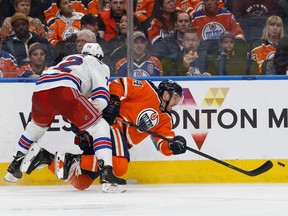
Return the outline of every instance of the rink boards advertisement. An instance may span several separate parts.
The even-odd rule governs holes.
[[[288,157],[288,132],[288,101],[286,97],[288,90],[288,80],[284,79],[250,80],[233,79],[229,80],[209,79],[194,79],[190,80],[176,80],[183,87],[184,99],[181,105],[175,107],[172,113],[173,121],[173,129],[177,135],[182,135],[187,139],[187,146],[210,155],[221,160],[225,160],[248,169],[253,169],[266,160],[273,160],[275,168],[263,175],[258,181],[287,181],[287,171],[285,166],[277,166],[278,160],[285,164]],[[0,131],[1,145],[0,159],[1,165],[10,162],[19,138],[30,119],[31,98],[35,82],[0,82],[0,89],[1,104],[0,109],[1,116]],[[136,175],[138,167],[148,166],[150,170],[153,162],[156,167],[164,172],[163,165],[173,169],[192,172],[192,178],[199,178],[190,181],[179,176],[181,182],[211,182],[206,178],[226,179],[231,177],[222,175],[221,172],[234,176],[239,174],[189,151],[181,155],[167,157],[158,152],[149,136],[145,140],[130,150],[132,171],[134,165]],[[70,123],[58,115],[47,133],[42,137],[38,144],[51,152],[62,151],[76,153],[81,153],[78,147],[73,144],[74,136],[70,129]],[[211,168],[209,176],[204,170]],[[279,175],[276,180],[271,173]],[[242,179],[241,173],[236,179]],[[156,86],[160,80],[155,80]],[[153,179],[157,182],[157,176]]]

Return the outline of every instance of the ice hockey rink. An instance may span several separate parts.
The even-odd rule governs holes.
[[[135,184],[133,185],[127,185],[127,192],[119,194],[113,194],[101,193],[99,185],[94,185],[86,191],[78,191],[69,186],[6,186],[0,187],[0,216],[10,216],[15,215],[20,216],[41,216],[59,216],[70,216],[74,215],[81,216],[93,215],[98,216],[152,216],[156,215],[171,216],[229,216],[287,216],[288,208],[288,184],[189,184],[145,185]]]

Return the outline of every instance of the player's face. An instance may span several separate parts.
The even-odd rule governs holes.
[[[176,29],[181,32],[184,32],[191,27],[191,24],[189,14],[185,13],[180,13],[177,18],[176,25]]]
[[[183,99],[183,96],[178,95],[180,94],[174,93],[171,97],[171,98],[167,107],[166,106],[166,111],[171,112],[173,107],[178,105],[182,103]]]
[[[31,64],[38,65],[36,66],[45,65],[45,59],[46,55],[44,50],[40,49],[37,49],[33,51],[29,57],[31,62]]]
[[[29,15],[30,11],[30,1],[25,0],[20,2],[16,5],[15,6],[15,11],[18,12],[25,14],[27,16]]]

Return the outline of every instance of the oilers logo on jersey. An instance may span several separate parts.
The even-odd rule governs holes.
[[[76,34],[79,30],[79,29],[72,26],[71,26],[67,28],[63,31],[62,37],[64,41],[65,40],[71,36],[71,35]]]
[[[159,121],[159,116],[156,110],[149,108],[148,108],[139,113],[138,117],[137,118],[137,125],[139,125],[141,129],[142,127],[143,129],[144,130],[149,130],[157,125]]]
[[[222,24],[221,24],[217,22],[210,22],[208,23],[204,26],[204,27],[202,31],[202,37],[204,40],[211,39],[219,39],[220,35],[224,32],[225,32],[225,29]]]

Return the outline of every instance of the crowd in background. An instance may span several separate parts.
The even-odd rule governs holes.
[[[25,77],[39,77],[43,70],[60,62],[62,58],[68,55],[80,53],[85,43],[99,43],[104,51],[104,61],[110,68],[111,76],[127,76],[128,61],[127,54],[127,33],[132,35],[133,76],[172,76],[201,75],[205,76],[216,75],[261,75],[286,74],[288,61],[287,37],[285,34],[288,28],[288,0],[156,0],[133,0],[133,23],[134,29],[127,29],[128,12],[128,0],[0,0],[0,77],[6,78]]]

